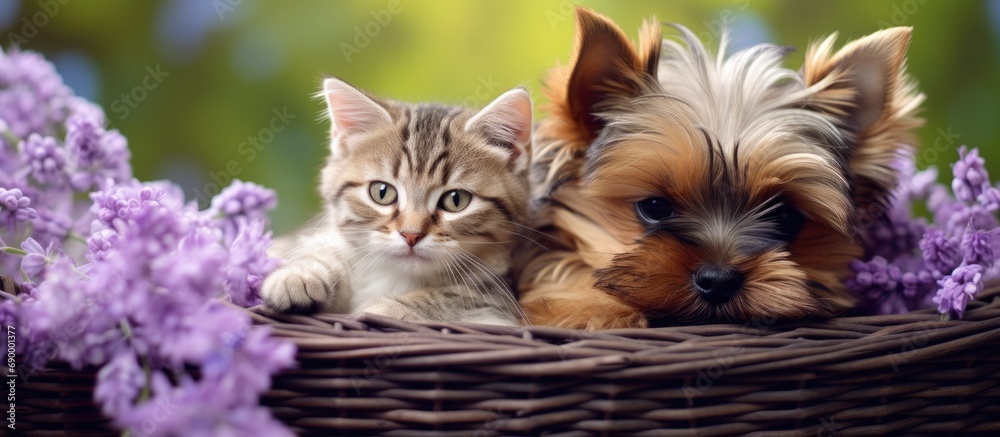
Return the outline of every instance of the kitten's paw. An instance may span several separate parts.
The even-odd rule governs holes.
[[[314,313],[329,309],[333,306],[339,275],[324,263],[316,260],[305,260],[276,269],[267,277],[262,285],[261,294],[265,304],[271,309],[281,312]]]
[[[355,313],[368,313],[380,315],[407,321],[423,321],[424,319],[418,312],[395,299],[387,297],[378,297],[370,300],[357,309]]]

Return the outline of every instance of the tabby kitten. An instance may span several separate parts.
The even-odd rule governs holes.
[[[479,112],[458,106],[403,103],[377,99],[335,78],[325,79],[322,95],[327,103],[331,126],[330,155],[321,176],[320,192],[327,212],[316,220],[316,227],[292,237],[283,265],[267,277],[261,290],[267,306],[279,311],[310,312],[369,312],[406,320],[430,320],[508,325],[519,325],[523,316],[505,281],[518,226],[525,221],[529,192],[527,173],[531,153],[532,107],[529,94],[523,89],[509,90]]]

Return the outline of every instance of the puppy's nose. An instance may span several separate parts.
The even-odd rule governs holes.
[[[713,265],[703,265],[694,274],[692,278],[696,290],[700,292],[701,298],[713,305],[718,305],[724,303],[730,299],[741,286],[743,282],[743,275],[733,267]]]
[[[409,246],[412,247],[416,245],[426,234],[418,233],[403,232],[401,231],[400,233],[404,238]]]

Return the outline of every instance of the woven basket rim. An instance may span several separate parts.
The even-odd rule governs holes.
[[[841,316],[824,319],[754,320],[738,323],[722,323],[688,324],[642,328],[622,328],[591,331],[539,325],[505,326],[468,323],[457,323],[433,321],[406,321],[368,313],[355,314],[323,313],[308,315],[276,313],[263,305],[245,308],[257,324],[301,324],[305,326],[315,325],[340,324],[349,329],[361,329],[365,326],[390,332],[394,331],[413,332],[478,333],[500,335],[523,336],[525,332],[539,333],[548,336],[563,336],[569,338],[616,336],[642,338],[642,332],[681,332],[693,335],[703,334],[710,335],[719,332],[729,332],[734,329],[761,328],[794,330],[799,328],[860,325],[889,326],[911,323],[939,322],[944,324],[969,322],[970,318],[944,320],[936,308],[926,308],[902,314]],[[1000,278],[989,282],[975,299],[970,301],[967,313],[988,305],[987,301],[1000,297]]]
[[[1000,284],[991,286],[969,305],[964,320],[942,320],[933,308],[903,315],[839,317],[827,320],[779,321],[772,324],[710,324],[590,332],[541,326],[516,327],[403,321],[370,314],[322,314],[310,316],[275,314],[260,306],[245,310],[253,321],[297,346],[297,367],[278,374],[261,401],[297,433],[359,435],[619,435],[637,433],[641,435],[723,435],[779,431],[789,435],[828,433],[829,422],[859,434],[903,432],[982,432],[1000,430],[1000,355]],[[30,389],[35,401],[19,422],[34,429],[85,431],[101,435],[109,430],[92,401],[92,375],[57,364],[38,376]]]

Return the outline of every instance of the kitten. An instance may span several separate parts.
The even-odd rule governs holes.
[[[540,122],[535,139],[540,230],[558,236],[558,241],[545,243],[552,251],[532,257],[520,277],[521,301],[530,323],[592,329],[643,327],[651,322],[680,323],[727,322],[833,316],[854,305],[841,280],[849,273],[848,262],[862,253],[853,233],[856,224],[878,217],[897,178],[893,163],[902,147],[914,143],[913,130],[923,123],[915,114],[923,98],[904,69],[911,28],[884,29],[834,50],[834,36],[813,44],[806,53],[804,65],[799,73],[782,66],[788,49],[764,43],[730,55],[710,53],[690,30],[675,25],[680,37],[663,40],[656,20],[646,22],[636,47],[610,19],[583,8],[577,10],[577,41],[572,63],[554,71],[546,90],[551,100],[550,113]]]
[[[286,254],[283,265],[267,277],[261,290],[266,305],[277,311],[312,312],[371,312],[401,319],[519,325],[522,314],[504,279],[509,272],[517,228],[525,221],[529,196],[528,171],[531,152],[532,108],[529,93],[519,88],[508,91],[478,112],[463,107],[428,104],[413,104],[377,99],[335,78],[325,79],[322,95],[327,102],[331,128],[330,155],[321,175],[320,191],[326,210],[313,229],[299,234],[290,241],[295,248]]]

